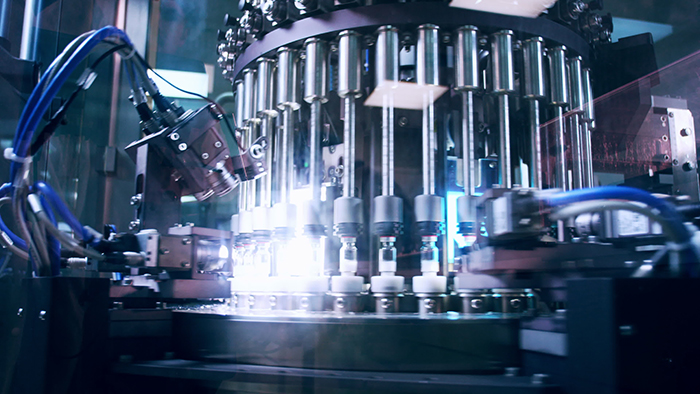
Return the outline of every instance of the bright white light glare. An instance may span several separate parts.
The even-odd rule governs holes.
[[[611,36],[612,41],[615,42],[621,38],[646,33],[651,33],[654,42],[658,42],[669,35],[673,34],[673,26],[668,24],[664,24],[638,20],[624,18],[614,17],[613,20],[614,29]]]
[[[535,18],[547,9],[554,5],[557,0],[453,0],[449,3],[451,7],[462,8],[485,12],[533,18]]]
[[[644,264],[639,267],[639,270],[646,271],[651,271],[653,269],[653,265],[651,264]]]
[[[378,84],[368,98],[364,102],[364,106],[382,107],[384,104],[384,97],[389,96],[393,97],[393,107],[396,108],[414,110],[422,110],[425,104],[423,97],[431,97],[433,102],[443,95],[448,89],[447,87],[435,85],[420,85],[416,83],[404,82],[387,81]]]
[[[180,199],[181,203],[190,203],[197,202],[197,199],[192,195],[185,195],[187,196],[182,196]]]
[[[467,246],[467,243],[463,236],[458,234],[457,211],[457,199],[465,193],[453,191],[449,191],[447,194],[447,224],[446,222],[447,229],[446,233],[448,238],[448,261],[453,261],[455,256],[455,249],[454,245],[456,241],[458,247],[461,248]]]
[[[219,251],[219,258],[222,259],[228,259],[229,255],[229,250],[225,245],[221,245]]]
[[[209,88],[209,76],[205,73],[159,69],[154,70],[166,80],[181,89],[202,95],[207,97]],[[193,96],[182,92],[165,83],[158,83],[161,80],[149,70],[148,72],[150,77],[157,82],[160,91],[164,96],[172,98],[185,98],[192,99]]]
[[[295,189],[290,192],[290,202],[298,207],[302,206],[304,202],[312,200],[312,194],[311,188],[306,188]]]

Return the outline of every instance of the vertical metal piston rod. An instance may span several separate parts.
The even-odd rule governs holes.
[[[260,121],[257,117],[256,104],[256,71],[253,69],[247,69],[243,71],[243,117],[242,121],[246,128],[245,132],[246,136],[246,144],[244,145],[245,149],[257,139],[257,127]],[[246,210],[252,210],[256,205],[257,193],[256,184],[247,186],[246,205]]]
[[[361,96],[361,58],[360,54],[361,46],[360,40],[361,36],[357,33],[353,31],[342,31],[339,35],[339,47],[338,95],[343,98],[345,111],[344,130],[344,163],[345,171],[343,189],[343,197],[353,197],[355,186],[355,149],[356,129],[355,98]]]
[[[431,24],[426,24],[418,27],[418,35],[416,47],[416,80],[419,85],[439,85],[439,28]],[[422,162],[423,174],[423,194],[430,195],[434,195],[436,178],[435,169],[435,150],[436,146],[435,133],[434,103],[433,102],[432,91],[423,95],[423,158]]]
[[[382,26],[377,30],[376,53],[375,59],[376,64],[375,73],[376,84],[379,86],[387,82],[397,82],[399,79],[399,44],[398,29],[392,26]],[[393,196],[394,192],[394,119],[393,96],[390,94],[384,96],[383,100],[382,115],[382,195],[387,196]]]
[[[280,142],[280,146],[275,148],[279,150],[279,161],[278,165],[279,177],[279,186],[280,190],[279,201],[282,205],[290,203],[290,197],[293,186],[293,148],[294,139],[292,134],[294,129],[293,120],[293,112],[300,108],[297,85],[298,71],[298,51],[285,47],[278,49],[277,86],[277,108],[283,111],[283,118]]]
[[[476,163],[473,95],[475,90],[479,90],[479,83],[478,28],[474,26],[464,26],[457,29],[457,33],[455,61],[455,90],[460,91],[462,96],[462,150],[464,195],[458,199],[458,221],[460,225],[460,229],[470,233],[475,230],[462,229],[461,223],[473,225],[475,218],[474,208],[471,199],[475,192],[477,172]]]
[[[590,73],[590,69],[584,69],[582,74],[583,86],[583,92],[584,96],[583,100],[584,110],[584,124],[582,129],[584,168],[584,187],[594,187],[594,182],[593,165],[591,139],[591,131],[595,129],[595,116],[593,98],[593,94]]]
[[[275,64],[274,60],[266,58],[260,58],[257,62],[257,79],[256,92],[257,106],[257,115],[261,119],[260,130],[260,135],[267,137],[269,146],[272,146],[274,123],[274,118],[278,116],[274,100],[274,68]],[[265,158],[265,163],[268,174],[260,179],[260,206],[265,207],[271,207],[272,203],[272,170],[273,158],[272,149],[268,148]]]
[[[550,83],[550,104],[554,107],[555,113],[556,128],[555,141],[556,154],[555,173],[555,187],[565,190],[569,188],[567,178],[568,178],[566,158],[565,133],[565,126],[563,114],[565,108],[568,104],[568,86],[566,64],[566,47],[560,46],[550,50],[548,55],[549,59]]]
[[[583,104],[584,97],[582,77],[582,58],[579,56],[569,59],[569,76],[571,101],[572,121],[571,139],[573,170],[573,188],[578,189],[584,187],[584,162],[583,143],[581,129],[581,120],[584,114]]]
[[[512,52],[512,40],[513,32],[509,30],[504,30],[494,33],[491,37],[491,51],[492,57],[491,62],[492,88],[492,92],[498,96],[499,104],[499,141],[500,183],[503,188],[512,188],[510,139],[509,108],[508,94],[514,91],[513,57]]]
[[[530,187],[537,189],[542,189],[542,163],[541,150],[540,117],[539,101],[545,97],[544,69],[543,65],[544,41],[542,37],[535,37],[524,41],[522,46],[523,54],[525,99],[529,102],[530,140]]]

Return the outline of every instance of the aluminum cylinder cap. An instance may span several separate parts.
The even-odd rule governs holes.
[[[476,90],[480,88],[479,65],[479,55],[478,28],[474,26],[469,25],[458,28],[456,32],[455,53],[455,90]]]
[[[304,100],[309,103],[319,100],[323,102],[327,102],[328,84],[328,47],[326,42],[317,38],[310,38],[305,41],[304,45],[306,58],[304,72]]]
[[[361,35],[354,31],[346,30],[339,33],[338,56],[339,56],[338,65],[338,96],[343,97],[350,95],[361,96],[362,46]]]

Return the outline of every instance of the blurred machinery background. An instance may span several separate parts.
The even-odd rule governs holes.
[[[697,393],[700,343],[694,332],[700,320],[694,301],[700,266],[698,154],[695,124],[700,108],[700,51],[697,2],[542,0],[497,1],[245,0],[238,1],[132,0],[0,0],[0,145],[4,151],[0,174],[9,174],[0,190],[0,297],[0,393],[207,392],[280,392]]]

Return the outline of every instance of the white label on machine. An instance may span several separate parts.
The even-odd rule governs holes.
[[[649,233],[649,219],[645,216],[639,213],[623,210],[617,211],[617,230],[618,236],[631,236],[644,235]]]
[[[492,205],[493,217],[493,235],[500,235],[506,233],[508,230],[508,226],[507,197],[501,197],[494,200]]]

